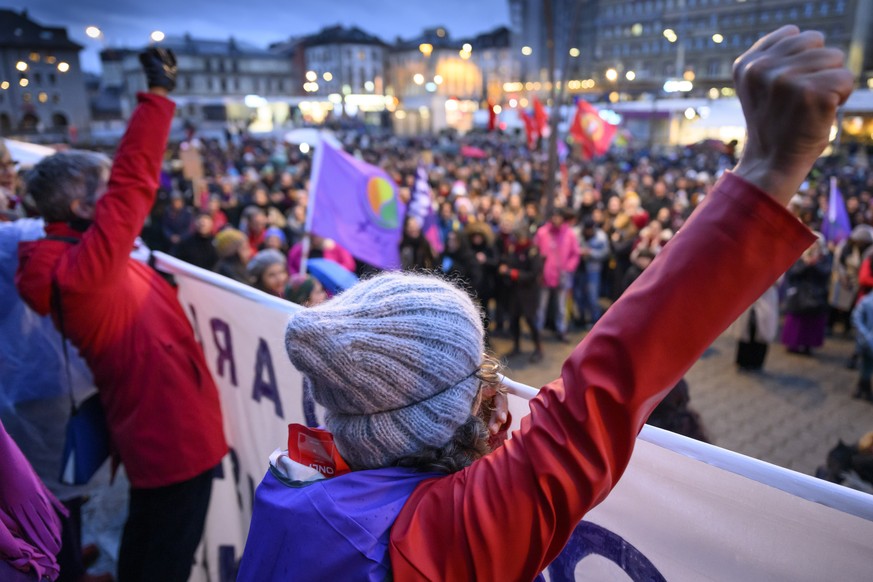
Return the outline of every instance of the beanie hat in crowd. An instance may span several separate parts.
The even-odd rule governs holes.
[[[282,253],[274,249],[266,249],[258,252],[251,258],[246,267],[248,274],[254,281],[258,281],[265,271],[271,266],[275,264],[285,264],[286,260]]]
[[[322,305],[298,311],[290,317],[286,330],[286,346],[291,362],[305,377],[315,400],[327,410],[325,424],[333,434],[341,456],[355,469],[379,468],[426,449],[445,446],[458,428],[468,420],[479,388],[478,372],[483,351],[483,330],[480,313],[466,293],[445,280],[428,275],[390,272],[362,281]]]
[[[315,287],[315,279],[311,276],[298,273],[290,277],[289,282],[285,290],[285,299],[299,305],[304,305],[311,295]]]
[[[213,243],[219,258],[223,259],[228,258],[238,253],[244,244],[248,244],[245,234],[238,230],[229,228],[221,231],[214,237]]]
[[[264,238],[267,239],[274,236],[279,238],[282,245],[286,245],[287,241],[285,233],[280,228],[273,226],[275,227],[270,227],[265,231]]]

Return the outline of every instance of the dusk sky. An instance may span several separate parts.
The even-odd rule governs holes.
[[[445,26],[453,37],[465,37],[509,23],[508,0],[318,0],[314,1],[238,0],[232,2],[205,0],[0,0],[0,7],[19,10],[27,8],[31,17],[42,25],[66,27],[72,39],[86,47],[82,54],[83,68],[92,71],[100,70],[98,53],[102,46],[142,46],[147,43],[150,32],[157,29],[168,35],[181,35],[188,31],[195,37],[220,38],[235,37],[264,47],[269,43],[286,39],[290,36],[313,33],[325,26],[340,24],[348,26],[355,25],[390,42],[397,36],[407,38],[419,34],[423,28],[439,25]],[[106,36],[102,41],[88,38],[83,30],[90,25],[98,26]]]

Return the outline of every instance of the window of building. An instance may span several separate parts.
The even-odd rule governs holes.
[[[807,2],[804,4],[803,11],[803,15],[808,18],[812,17],[814,13],[814,3],[812,2]]]
[[[55,56],[52,56],[50,55],[45,58],[45,62],[48,64],[55,64],[57,60]]]
[[[234,90],[239,91],[240,87],[240,82],[238,78],[234,78]]]
[[[721,62],[718,60],[710,60],[707,65],[707,75],[710,77],[719,77],[721,73]]]
[[[827,16],[829,13],[829,2],[821,2],[819,6],[819,14],[822,16]]]
[[[53,86],[56,85],[56,75],[53,73],[48,73],[48,80],[49,84]]]
[[[33,79],[35,83],[36,84],[41,85],[42,83],[42,73],[36,71],[33,75]]]
[[[225,78],[221,78],[220,81],[220,88],[222,92],[226,92],[227,90],[227,83]]]
[[[48,99],[48,97],[47,93],[43,92],[39,92],[37,98],[37,100],[41,103],[47,103]]]
[[[835,13],[839,14],[843,14],[845,12],[846,4],[844,0],[837,0],[834,5],[834,9]]]
[[[54,104],[58,104],[61,102],[61,98],[59,94],[53,94],[52,97],[52,103]]]
[[[32,101],[32,94],[29,92],[24,92],[22,95],[22,99],[24,103],[31,103]]]
[[[39,62],[40,60],[40,54],[37,52],[31,52],[29,55],[29,59],[33,62]]]

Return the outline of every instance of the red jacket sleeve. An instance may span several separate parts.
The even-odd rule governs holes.
[[[459,473],[423,482],[410,496],[391,531],[390,552],[395,580],[531,580],[558,555],[581,518],[610,492],[628,465],[637,435],[651,411],[708,346],[745,309],[815,240],[804,226],[766,194],[732,174],[726,174],[688,222],[637,281],[604,316],[564,364],[560,378],[546,386],[530,404],[531,412],[506,444]]]
[[[93,224],[87,229],[80,242],[64,255],[58,269],[59,283],[69,290],[89,290],[108,283],[124,272],[131,249],[154,202],[159,182],[160,168],[175,107],[171,100],[149,93],[138,94],[139,104],[133,113],[115,156],[106,192],[97,202]]]

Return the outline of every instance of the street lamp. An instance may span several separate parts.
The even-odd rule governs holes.
[[[633,81],[635,78],[635,72],[632,70],[630,70],[626,72],[625,76],[628,81]]]
[[[305,76],[306,80],[310,82],[315,82],[317,79],[317,73],[314,71],[310,70],[309,72],[308,70]]]
[[[441,85],[443,82],[443,77],[440,75],[435,75],[433,80],[436,85]]]
[[[426,57],[430,56],[433,50],[433,45],[429,43],[420,43],[419,48],[420,52]]]
[[[530,56],[532,53],[532,48],[529,46],[523,46],[521,49],[521,53],[525,56]]]
[[[472,51],[472,47],[470,43],[465,43],[462,45],[462,49],[464,52],[468,52],[468,53]]]
[[[91,25],[93,26],[88,26],[85,30],[86,35],[91,38],[94,39],[100,38],[102,35],[102,31],[98,27]]]
[[[333,78],[332,73],[328,72],[324,72],[322,76],[324,81],[326,82],[330,82],[332,79]]]
[[[25,72],[28,68],[28,64],[26,62],[22,61],[18,61],[16,64],[16,69],[21,72]]]
[[[666,39],[671,43],[675,43],[678,39],[678,37],[673,29],[667,29],[663,30],[663,34]]]
[[[424,77],[421,73],[417,73],[413,76],[413,80],[416,85],[422,85],[424,82]]]
[[[62,62],[58,63],[57,68],[59,72],[64,73],[68,72],[70,68],[70,65],[66,62]]]
[[[165,38],[165,34],[161,31],[159,30],[151,31],[150,38],[153,42],[158,43],[162,42]]]
[[[616,81],[618,77],[618,74],[615,68],[609,68],[605,73],[605,75],[606,79],[612,82]]]
[[[579,57],[580,55],[580,50],[574,47],[569,49],[569,55],[574,58]]]

